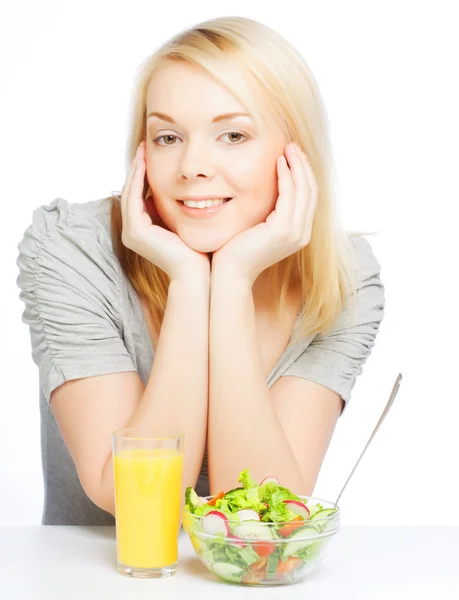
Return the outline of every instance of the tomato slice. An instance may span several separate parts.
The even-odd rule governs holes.
[[[267,561],[267,557],[262,557],[256,562],[251,565],[241,580],[245,583],[258,583],[266,577]]]
[[[293,533],[294,531],[300,527],[302,527],[304,520],[301,516],[298,516],[278,530],[279,534],[283,537],[286,537]]]
[[[276,549],[275,543],[269,542],[257,542],[253,541],[252,544],[253,548],[257,554],[261,557],[269,557]]]
[[[276,574],[287,573],[299,567],[304,562],[298,558],[294,557],[289,557],[284,561],[279,561],[276,570]]]
[[[207,504],[213,506],[215,506],[216,501],[219,499],[223,498],[225,494],[223,491],[221,491],[210,500],[209,500]]]

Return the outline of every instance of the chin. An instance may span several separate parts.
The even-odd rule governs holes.
[[[227,235],[213,231],[208,231],[203,234],[199,234],[183,231],[185,232],[177,232],[180,238],[192,249],[198,252],[205,253],[211,253],[217,251],[229,241],[233,236],[226,234]]]

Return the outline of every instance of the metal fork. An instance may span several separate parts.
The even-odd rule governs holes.
[[[393,403],[399,388],[402,379],[402,375],[403,374],[399,373],[394,384],[393,388],[388,401],[375,428],[355,465],[345,483],[335,502],[335,509],[343,492],[356,469],[359,463],[370,443],[374,437],[380,426],[387,415]]]

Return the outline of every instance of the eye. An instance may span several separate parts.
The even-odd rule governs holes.
[[[158,137],[153,139],[153,142],[160,146],[165,145],[175,145],[173,144],[160,144],[157,142],[161,139],[166,138],[176,138],[178,137],[171,134],[166,134],[164,135],[158,136]]]
[[[159,143],[159,140],[164,140],[174,138],[172,139],[177,139],[177,136],[176,136],[172,134],[164,134],[162,135],[157,137],[153,139],[153,141],[156,145],[161,146],[174,145],[174,143]],[[231,136],[239,136],[245,139],[247,139],[248,136],[239,132],[235,131],[231,131],[223,134],[221,135],[223,136],[227,135]],[[233,143],[229,144],[232,145],[236,145]],[[236,141],[236,143],[240,143],[237,140]],[[234,142],[234,137],[232,138]]]
[[[232,135],[241,136],[245,139],[248,137],[239,132],[233,131],[229,132],[227,132],[222,135]],[[234,138],[233,139],[234,141]]]

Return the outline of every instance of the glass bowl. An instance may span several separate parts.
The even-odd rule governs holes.
[[[294,583],[315,572],[324,557],[325,549],[340,529],[340,510],[334,503],[314,497],[297,495],[308,508],[321,504],[322,510],[310,511],[312,516],[308,520],[297,516],[297,520],[284,523],[275,523],[256,520],[235,520],[227,519],[217,514],[211,519],[207,516],[198,516],[191,513],[185,507],[183,511],[183,528],[189,536],[194,549],[201,562],[214,574],[226,582],[249,585],[277,585]],[[207,503],[214,496],[209,496],[201,499]]]

